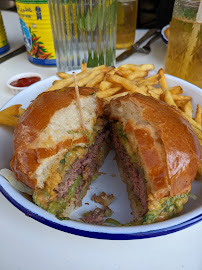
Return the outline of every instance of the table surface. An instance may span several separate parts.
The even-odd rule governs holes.
[[[202,251],[201,247],[202,237],[202,222],[176,233],[164,236],[148,239],[124,241],[117,241],[90,239],[65,233],[46,226],[26,216],[16,208],[0,193],[0,270],[36,270],[46,269],[53,270],[68,269],[75,270],[79,269],[86,270],[92,269],[99,270],[103,269],[126,270],[134,269],[143,270],[151,269],[158,270],[191,270],[202,270]],[[0,65],[0,79],[1,83],[0,94],[0,107],[4,105],[13,96],[6,84],[7,80],[12,76],[24,72],[39,72],[45,79],[56,74],[56,67],[42,67],[31,64],[28,60],[26,52],[5,62]],[[145,55],[136,53],[126,60],[120,63],[132,63],[136,64],[153,63],[156,70],[164,66],[164,61],[166,50],[166,45],[160,38],[152,46],[152,51],[149,55]],[[17,13],[6,11],[2,11],[3,18],[9,43],[11,47],[9,52],[23,45],[23,40]],[[146,30],[136,30],[136,41],[144,34]],[[122,51],[117,51],[118,56]]]

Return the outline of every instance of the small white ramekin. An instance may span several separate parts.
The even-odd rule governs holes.
[[[23,87],[20,87],[12,86],[10,83],[17,80],[22,78],[33,77],[39,77],[41,81],[43,79],[41,75],[37,73],[30,72],[28,73],[22,73],[14,76],[10,78],[7,82],[8,89],[9,88],[10,88],[13,95],[17,94],[18,93],[28,87],[30,86]]]

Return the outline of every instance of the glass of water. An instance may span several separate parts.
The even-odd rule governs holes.
[[[58,71],[66,71],[76,69],[80,69],[82,63],[87,63],[87,67],[93,67],[105,64],[112,67],[115,63],[116,33],[117,5],[117,0],[48,0],[55,50]]]

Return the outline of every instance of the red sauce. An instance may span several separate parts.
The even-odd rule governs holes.
[[[32,77],[28,77],[19,79],[10,83],[11,86],[20,87],[25,87],[29,86],[34,83],[41,80],[40,77],[34,76]]]

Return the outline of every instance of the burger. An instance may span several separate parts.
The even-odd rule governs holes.
[[[174,108],[156,99],[136,93],[112,100],[105,108],[102,101],[96,97],[95,89],[84,87],[79,88],[81,107],[80,112],[74,87],[67,87],[62,89],[40,94],[31,104],[19,120],[14,133],[14,154],[11,161],[11,167],[17,179],[33,190],[33,200],[36,204],[60,219],[68,219],[72,211],[82,205],[82,201],[91,183],[98,175],[98,171],[105,159],[110,149],[111,143],[116,153],[116,157],[121,177],[127,186],[128,195],[134,215],[134,220],[132,224],[147,224],[165,220],[174,216],[182,211],[183,205],[187,202],[192,182],[195,177],[200,158],[200,145],[198,139],[186,119]],[[81,111],[83,116],[84,128],[81,124]]]
[[[174,216],[182,211],[183,205],[187,202],[192,182],[196,175],[200,157],[200,145],[198,139],[187,120],[174,108],[156,99],[136,93],[110,101],[110,114],[113,146],[116,152],[117,162],[121,176],[127,187],[128,195],[134,215],[136,224],[147,224],[160,221],[165,220]]]
[[[89,88],[79,88],[81,106],[84,124],[84,128],[82,127],[76,95],[74,87],[70,87],[50,92],[44,92],[35,99],[20,118],[17,126],[14,132],[14,153],[10,165],[18,181],[33,189],[33,199],[36,204],[60,219],[68,218],[71,212],[82,204],[82,200],[86,193],[92,180],[98,176],[98,171],[102,164],[109,150],[109,134],[108,121],[104,115],[102,102],[96,98],[95,89]]]

